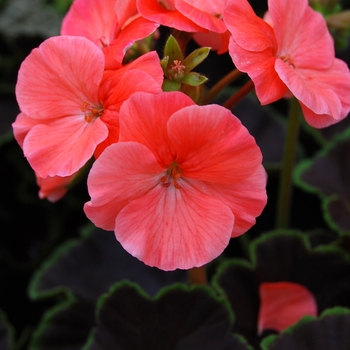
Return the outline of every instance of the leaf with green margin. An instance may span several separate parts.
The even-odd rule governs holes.
[[[323,312],[319,318],[310,317],[306,317],[296,324],[283,331],[278,335],[272,335],[264,339],[261,344],[262,350],[296,350],[294,349],[303,350],[348,350],[350,342],[350,309],[337,307],[332,309],[328,309]]]
[[[55,349],[65,350],[70,349],[81,349],[86,340],[90,330],[94,325],[94,313],[96,300],[104,293],[117,281],[130,279],[139,284],[152,295],[158,292],[163,286],[186,280],[187,276],[186,271],[176,271],[169,273],[147,266],[126,252],[116,240],[113,233],[97,229],[92,224],[82,232],[82,238],[69,241],[58,248],[35,274],[29,286],[29,294],[32,299],[38,299],[50,297],[66,296],[63,302],[44,314],[43,318],[32,340],[32,350],[47,349],[56,344]]]
[[[97,325],[91,335],[84,349],[89,350],[116,350],[120,349],[137,350],[143,349],[162,350],[180,349],[203,350],[245,350],[251,349],[242,339],[229,333],[233,317],[224,298],[216,296],[211,288],[203,286],[196,286],[190,287],[179,284],[162,289],[152,301],[137,285],[129,283],[119,283],[111,288],[110,292],[99,299],[99,303],[97,319]]]
[[[350,232],[350,188],[349,184],[350,180],[350,128],[337,137],[325,147],[313,158],[302,161],[295,169],[294,178],[296,184],[306,191],[318,194],[322,201],[322,207],[324,211],[324,217],[330,227],[340,232],[346,231]]]
[[[95,303],[79,301],[73,297],[70,297],[64,302],[51,309],[44,314],[40,323],[33,334],[30,345],[30,350],[53,349],[60,350],[80,350],[86,341],[89,333],[95,323]]]
[[[12,325],[8,322],[6,314],[0,309],[0,349],[3,350],[8,350],[13,349],[14,345],[14,329]]]
[[[258,315],[260,302],[259,297],[259,285],[263,282],[275,282],[286,281],[300,284],[305,287],[315,296],[319,312],[327,308],[340,305],[350,308],[350,262],[345,253],[336,247],[319,247],[315,249],[311,249],[306,236],[297,231],[287,230],[279,230],[266,233],[251,243],[250,248],[251,262],[240,259],[234,259],[224,262],[219,268],[213,279],[213,283],[228,299],[235,314],[236,318],[233,331],[242,335],[254,346],[258,348],[260,340],[257,330]]]
[[[126,252],[116,240],[113,232],[106,232],[91,225],[81,234],[85,237],[67,242],[57,249],[34,275],[29,287],[29,295],[33,300],[56,295],[61,293],[72,294],[82,300],[95,302],[100,295],[108,290],[113,283],[124,279],[128,279],[140,284],[149,294],[154,295],[161,287],[177,282],[184,282],[187,278],[186,272],[178,270],[171,273],[147,266]]]

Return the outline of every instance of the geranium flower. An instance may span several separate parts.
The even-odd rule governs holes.
[[[261,335],[264,330],[274,330],[279,332],[296,323],[303,317],[307,315],[317,317],[317,305],[316,300],[312,293],[299,283],[285,282],[264,282],[259,286],[260,306],[258,320],[258,334]]]
[[[95,162],[88,177],[88,188],[91,200],[84,205],[85,214],[97,226],[107,230],[114,230],[117,239],[127,251],[148,265],[156,266],[164,270],[185,269],[205,264],[220,255],[231,238],[242,234],[252,226],[266,204],[266,174],[261,164],[262,158],[261,153],[253,138],[230,111],[218,105],[198,106],[187,96],[179,92],[155,94],[136,93],[122,105],[120,112],[120,141],[108,147]]]
[[[102,51],[89,40],[83,37],[65,36],[51,37],[43,43],[26,58],[20,67],[16,89],[16,95],[21,112],[13,125],[15,136],[23,147],[24,154],[39,177],[45,178],[49,176],[69,176],[78,171],[93,155],[98,145],[105,141],[108,144],[117,140],[115,135],[119,135],[119,123],[118,119],[120,104],[136,91],[160,92],[163,75],[156,52],[147,54],[141,59],[116,71],[104,71],[105,60]],[[103,150],[101,146],[99,152]]]
[[[306,120],[311,126],[319,128],[333,124],[346,117],[350,109],[349,95],[350,91],[350,74],[347,65],[342,61],[335,58],[333,41],[323,17],[308,6],[307,0],[288,0],[284,1],[268,0],[269,16],[269,24],[255,15],[247,0],[228,0],[224,15],[224,21],[232,35],[229,46],[229,51],[234,63],[239,70],[246,72],[254,82],[257,95],[262,104],[267,104],[275,101],[286,95],[293,94],[299,101]]]
[[[63,20],[61,30],[61,35],[68,35],[83,36],[89,39],[102,49],[106,57],[106,69],[113,69],[121,66],[125,53],[135,41],[145,38],[156,30],[160,25],[141,17],[138,13],[136,7],[136,0],[104,0],[102,5],[100,0],[75,0]]]

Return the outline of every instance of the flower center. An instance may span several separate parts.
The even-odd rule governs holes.
[[[287,55],[280,56],[280,60],[281,58],[285,63],[289,65],[293,68],[295,69],[295,64],[293,62],[292,57],[291,59],[290,55],[287,54]]]
[[[104,111],[103,107],[101,106],[96,107],[85,101],[82,103],[81,110],[83,113],[84,111],[84,117],[85,121],[89,123],[102,115]]]
[[[164,187],[168,187],[171,185],[171,181],[172,181],[175,188],[177,189],[181,189],[181,187],[178,182],[181,177],[181,174],[180,169],[177,163],[174,161],[168,168],[166,172],[166,175],[162,176],[160,182],[161,180],[161,185]]]

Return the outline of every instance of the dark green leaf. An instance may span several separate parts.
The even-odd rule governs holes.
[[[177,285],[167,288],[157,295],[152,301],[144,292],[134,285],[127,283],[122,283],[115,286],[108,295],[103,296],[100,300],[100,305],[98,315],[98,323],[85,349],[94,350],[116,350],[120,349],[135,350],[165,350],[179,349],[204,350],[239,350],[249,349],[244,342],[229,333],[232,320],[224,299],[217,298],[209,287],[194,287],[190,288],[183,285]]]
[[[350,310],[343,308],[335,308],[324,311],[319,318],[307,317],[302,320],[295,325],[282,332],[277,336],[273,335],[263,340],[262,345],[262,350],[332,350],[348,350],[350,343]]]
[[[323,201],[323,206],[325,218],[331,227],[339,231],[350,231],[350,189],[349,185],[350,179],[350,128],[347,131],[335,139],[312,159],[305,160],[296,168],[295,175],[295,180],[298,185],[305,190],[310,192],[317,193]]]
[[[253,345],[258,346],[260,340],[257,334],[257,324],[260,301],[258,287],[263,282],[279,282],[284,281],[297,283],[305,287],[315,296],[319,313],[327,308],[339,305],[350,308],[350,263],[344,252],[336,248],[324,248],[310,249],[305,236],[295,231],[282,230],[266,234],[251,243],[251,262],[235,259],[223,264],[215,277],[214,282],[224,293],[229,300],[236,317],[233,331],[243,335]]]

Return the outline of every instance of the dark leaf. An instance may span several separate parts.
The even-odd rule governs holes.
[[[326,310],[320,317],[316,319],[312,317],[306,317],[295,325],[287,329],[277,336],[273,335],[263,340],[262,345],[263,350],[321,350],[348,350],[350,345],[350,310],[343,308],[333,308],[335,309]]]
[[[131,350],[169,350],[174,349],[195,350],[250,349],[241,340],[229,333],[232,320],[224,300],[215,297],[211,289],[203,287],[194,287],[190,288],[183,285],[176,285],[159,293],[155,299],[151,300],[144,292],[134,285],[127,283],[122,283],[115,286],[108,295],[103,296],[100,300],[100,306],[98,314],[98,323],[85,349],[94,350],[116,350],[120,349]]]
[[[224,293],[229,300],[236,317],[233,331],[243,335],[252,344],[258,347],[259,341],[257,333],[257,323],[260,303],[258,289],[261,282],[291,282],[299,284],[305,287],[315,296],[319,313],[328,307],[341,306],[350,307],[350,263],[345,254],[340,249],[326,248],[310,249],[306,239],[300,232],[283,230],[265,234],[251,243],[251,262],[243,260],[234,260],[224,263],[215,277],[214,282]]]
[[[350,128],[340,136],[336,138],[316,156],[312,159],[305,160],[296,168],[295,175],[295,179],[297,184],[304,189],[310,192],[316,193],[322,198],[325,218],[331,227],[341,231],[350,231],[350,189],[349,185],[350,179]]]

